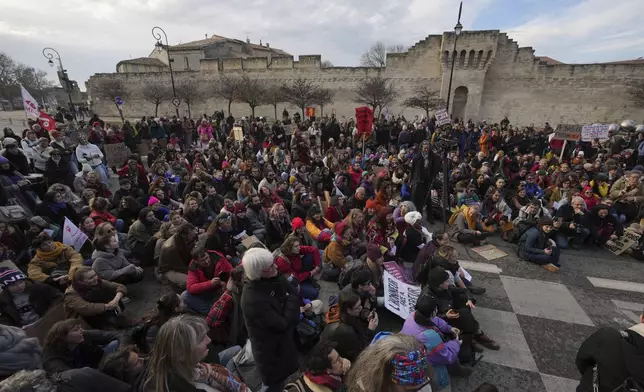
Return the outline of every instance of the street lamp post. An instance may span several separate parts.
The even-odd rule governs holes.
[[[167,52],[168,62],[170,73],[173,95],[172,103],[175,107],[177,119],[179,115],[178,107],[181,101],[177,98],[176,93],[175,85],[172,68],[172,62],[169,51],[169,45],[167,35],[165,31],[161,27],[155,26],[152,30],[152,36],[158,41],[155,45],[156,49],[160,52],[165,48],[161,39],[162,37],[161,32],[165,38],[165,47]]]
[[[447,99],[447,105],[446,109],[449,114],[450,102],[453,76],[455,63],[457,59],[456,47],[458,38],[462,31],[463,27],[460,22],[461,15],[462,11],[462,1],[460,4],[457,24],[454,29],[455,35],[453,50],[453,55],[449,83]]]
[[[48,59],[48,63],[50,67],[54,67],[54,56],[58,60],[60,72],[61,72],[61,78],[64,83],[63,88],[67,91],[69,100],[70,109],[75,120],[76,118],[76,112],[74,108],[72,96],[71,92],[72,90],[72,85],[67,74],[67,72],[64,68],[62,62],[61,57],[57,50],[49,47],[45,47],[42,52],[44,57]]]

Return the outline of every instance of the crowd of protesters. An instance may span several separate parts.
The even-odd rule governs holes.
[[[564,266],[561,255],[585,247],[612,247],[627,229],[642,235],[644,186],[640,180],[644,162],[644,134],[612,133],[607,140],[562,144],[551,128],[515,127],[506,118],[497,124],[456,121],[448,126],[437,126],[435,118],[378,117],[371,130],[358,130],[353,119],[330,117],[306,119],[284,110],[282,119],[271,124],[262,118],[235,118],[219,112],[198,119],[152,118],[111,126],[94,114],[87,124],[69,119],[49,133],[34,122],[19,135],[5,128],[0,155],[0,205],[11,207],[0,220],[0,346],[0,391],[18,391],[34,385],[98,390],[171,391],[359,391],[363,392],[436,391],[448,386],[452,377],[469,377],[480,351],[504,349],[493,338],[495,331],[482,331],[476,318],[476,296],[486,293],[467,279],[451,241],[478,247],[494,234],[517,245],[520,258],[555,273]],[[383,305],[383,264],[396,261],[410,282],[423,287],[414,311],[397,335],[380,331],[378,311]],[[128,286],[140,284],[147,271],[168,288],[152,314],[143,317],[128,312]],[[607,333],[594,339],[622,339],[624,361],[643,356],[641,324],[622,334]],[[592,390],[593,347],[577,360],[581,373],[592,380],[578,391]],[[133,153],[118,165],[110,161],[105,145],[123,143]],[[325,313],[319,280],[337,282],[341,293],[331,298]],[[72,222],[87,238],[84,244],[65,243],[66,221]],[[641,374],[615,364],[607,386]],[[28,333],[51,319],[54,308],[63,310],[41,340]],[[430,232],[423,221],[448,220],[445,230]],[[627,253],[644,261],[644,246],[636,244]],[[495,391],[496,387],[484,383],[476,391]]]

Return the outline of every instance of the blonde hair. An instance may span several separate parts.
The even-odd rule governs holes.
[[[419,340],[412,336],[401,334],[394,334],[381,339],[366,348],[359,356],[351,367],[346,379],[346,383],[348,387],[347,392],[390,392],[392,385],[391,379],[392,367],[391,362],[395,355],[399,354],[406,355],[413,351],[421,349],[423,345]],[[433,373],[431,370],[431,365],[428,364],[428,374],[433,379]]]
[[[168,382],[168,377],[171,372],[189,382],[193,382],[195,368],[200,360],[197,356],[196,346],[201,342],[208,331],[204,319],[190,315],[180,315],[169,320],[159,329],[149,363],[149,372],[144,384],[144,390],[151,389],[155,391],[169,391]]]

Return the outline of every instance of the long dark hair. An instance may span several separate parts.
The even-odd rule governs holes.
[[[51,353],[59,353],[68,351],[68,347],[67,336],[70,331],[81,324],[80,320],[74,318],[56,322],[49,330],[44,340],[43,349]]]

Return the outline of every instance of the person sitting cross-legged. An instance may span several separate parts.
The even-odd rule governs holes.
[[[201,246],[197,245],[192,251],[192,259],[188,268],[186,290],[182,293],[182,297],[185,302],[187,307],[201,315],[207,315],[212,305],[222,294],[225,288],[233,267],[222,253],[212,250],[208,250]]]
[[[322,340],[313,347],[301,361],[301,366],[302,376],[292,383],[286,385],[284,392],[304,392],[309,391],[330,392],[342,390],[343,384],[342,379],[347,373],[351,365],[350,361],[341,357],[335,349],[337,345],[332,341]]]
[[[95,249],[92,255],[93,264],[92,268],[98,275],[102,279],[117,283],[128,284],[139,282],[143,279],[143,269],[129,262],[120,248],[116,235],[105,235],[94,239],[93,244]]]
[[[83,261],[82,256],[71,247],[62,243],[53,241],[47,234],[43,232],[36,237],[32,242],[32,247],[36,248],[36,254],[29,264],[28,269],[28,274],[29,278],[35,281],[52,285],[62,290],[64,290],[73,275],[75,270],[83,266]]]
[[[26,277],[21,271],[2,267],[0,270],[0,288],[2,288],[2,292],[0,292],[0,324],[21,327],[32,324],[39,320],[53,305],[62,301],[62,293],[51,286],[43,283],[33,282]]]
[[[318,285],[314,280],[322,271],[320,255],[317,247],[303,246],[297,236],[289,235],[276,253],[276,264],[279,271],[285,275],[293,275],[300,283],[300,295],[307,299],[312,300],[317,299],[319,292]]]
[[[525,260],[542,266],[550,272],[555,272],[559,271],[560,266],[559,262],[560,252],[559,248],[553,240],[549,238],[551,232],[554,224],[552,219],[548,217],[542,217],[537,222],[537,226],[529,229],[523,234],[519,240],[518,255]]]

